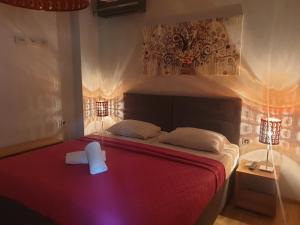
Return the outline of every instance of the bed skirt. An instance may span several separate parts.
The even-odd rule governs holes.
[[[44,216],[32,210],[17,202],[7,198],[0,196],[0,208],[1,216],[0,225],[60,225],[55,223],[51,219]],[[200,216],[196,225],[212,225],[220,212],[222,211],[231,197],[234,179],[234,173],[232,173],[230,177],[225,181],[223,185],[215,195],[203,212],[201,216]]]

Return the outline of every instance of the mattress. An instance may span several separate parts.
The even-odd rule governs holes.
[[[134,142],[157,146],[170,149],[177,151],[184,152],[198,156],[200,156],[216,160],[222,163],[225,169],[226,174],[226,178],[228,178],[231,174],[236,166],[238,162],[239,156],[239,146],[229,143],[230,144],[225,144],[223,153],[214,153],[205,151],[201,151],[182,147],[180,146],[176,146],[159,142],[159,137],[166,134],[167,132],[162,131],[158,136],[144,140],[143,139],[133,138],[115,135],[111,134],[108,132],[104,133],[104,136],[109,137],[117,138],[117,139],[133,141]]]

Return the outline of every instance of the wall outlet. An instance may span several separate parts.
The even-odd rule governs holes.
[[[16,34],[18,35],[15,35],[14,40],[16,44],[20,44],[24,45],[28,44],[28,41],[25,35],[20,34]]]
[[[242,138],[242,144],[245,145],[250,143],[250,140],[247,138]]]
[[[47,45],[47,40],[42,38],[37,38],[31,37],[29,38],[30,44],[35,45]]]
[[[59,128],[63,127],[66,123],[66,121],[62,120],[58,120],[57,123]]]
[[[41,46],[45,46],[49,43],[48,42],[45,38],[37,37],[29,37],[24,34],[17,34],[14,36],[14,40],[15,44],[20,45],[32,45]]]

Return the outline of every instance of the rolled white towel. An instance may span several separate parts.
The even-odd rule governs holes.
[[[86,152],[84,151],[75,151],[77,152],[72,152],[66,153],[65,163],[68,164],[88,164],[88,160],[86,154]]]
[[[77,152],[72,152],[66,153],[65,162],[67,164],[88,164],[88,161],[87,156],[85,151],[75,151]],[[104,161],[106,161],[106,153],[105,151],[101,151],[102,156]]]
[[[108,169],[104,161],[104,158],[102,153],[101,152],[101,148],[99,143],[97,142],[90,142],[85,148],[85,150],[89,164],[90,172],[92,175],[104,172],[108,170]]]

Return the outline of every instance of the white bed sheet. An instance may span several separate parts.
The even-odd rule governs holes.
[[[226,179],[230,176],[236,166],[238,162],[239,156],[239,148],[237,145],[233,144],[225,144],[223,153],[215,153],[197,150],[172,145],[159,142],[159,135],[163,135],[167,132],[162,132],[157,136],[146,140],[142,139],[126,137],[123,136],[113,135],[107,132],[103,135],[105,136],[112,137],[120,139],[133,141],[135,142],[153,145],[162,147],[167,148],[178,151],[185,152],[195,155],[205,157],[216,160],[222,163],[224,166],[226,174]]]

